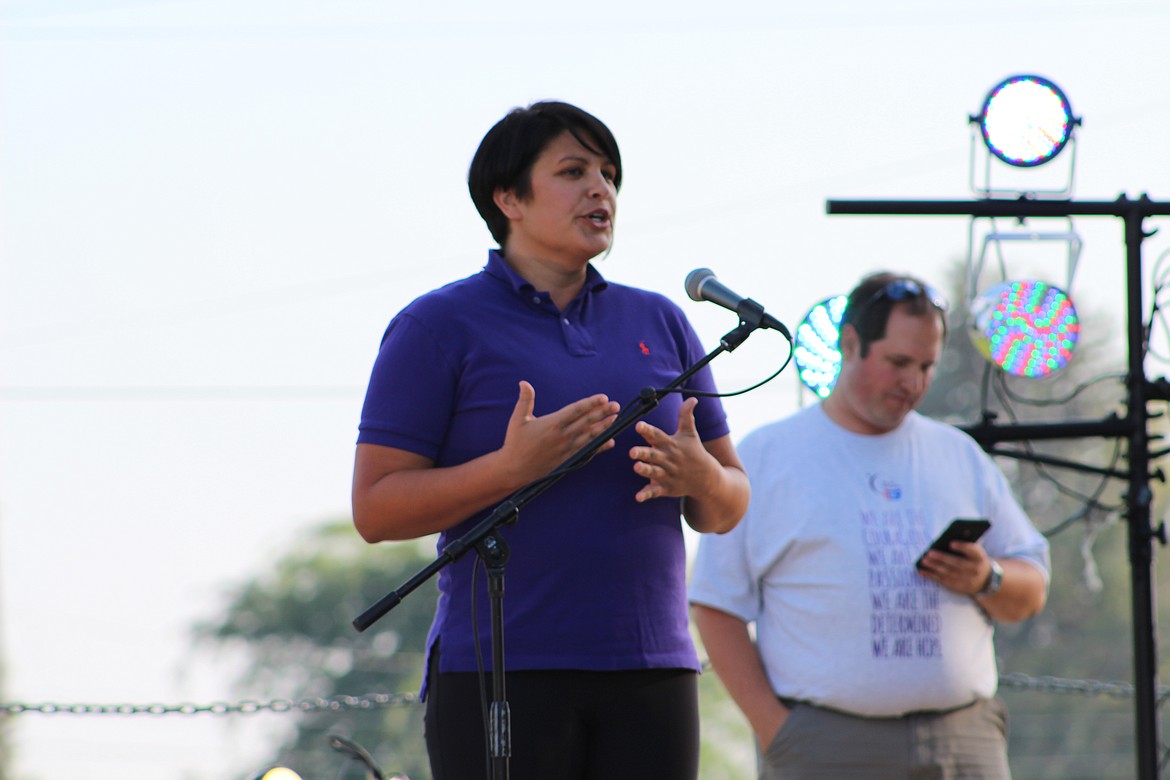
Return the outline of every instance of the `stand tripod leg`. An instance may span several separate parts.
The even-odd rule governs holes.
[[[493,698],[489,713],[489,748],[491,760],[491,780],[506,780],[509,776],[509,761],[511,754],[511,736],[510,709],[506,699],[503,614],[504,574],[510,553],[509,548],[501,537],[493,531],[476,545],[477,552],[484,563],[488,576],[492,629],[492,664]]]

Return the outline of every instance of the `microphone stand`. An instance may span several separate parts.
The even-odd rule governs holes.
[[[609,427],[547,475],[519,489],[468,532],[446,545],[436,560],[418,572],[399,588],[389,593],[359,615],[352,624],[358,632],[364,631],[400,603],[409,594],[444,567],[458,560],[472,548],[477,551],[488,573],[492,630],[493,699],[489,716],[489,742],[492,780],[508,780],[511,750],[510,713],[506,698],[502,603],[504,592],[504,573],[510,554],[509,547],[497,531],[501,526],[518,522],[520,509],[560,480],[589,461],[603,445],[634,424],[657,406],[661,398],[680,389],[684,383],[721,353],[734,351],[752,332],[761,327],[763,308],[749,299],[738,308],[740,322],[736,328],[721,338],[719,346],[681,374],[663,389],[645,387],[631,406],[623,410]]]

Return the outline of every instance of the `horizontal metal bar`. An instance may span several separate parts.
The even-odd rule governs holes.
[[[1153,201],[1143,194],[1139,199],[1130,199],[1124,194],[1114,201],[1039,200],[1035,199],[921,200],[827,200],[826,210],[829,215],[943,215],[985,217],[1037,217],[1106,216],[1123,217],[1135,214],[1139,216],[1170,215],[1170,203]]]

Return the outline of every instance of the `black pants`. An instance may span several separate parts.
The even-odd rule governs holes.
[[[610,672],[573,671],[513,671],[506,673],[506,696],[511,714],[512,754],[509,761],[510,780],[694,780],[698,777],[699,727],[696,672],[684,669],[657,669]],[[437,673],[437,658],[432,661],[425,716],[426,742],[434,780],[483,780],[491,777],[477,673]],[[485,683],[489,702],[492,689],[490,672]]]

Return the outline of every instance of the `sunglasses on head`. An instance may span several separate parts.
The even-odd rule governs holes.
[[[913,280],[901,278],[892,280],[880,288],[868,299],[856,308],[856,314],[849,319],[855,321],[869,308],[884,297],[894,302],[902,302],[922,298],[927,298],[928,302],[940,311],[945,313],[948,309],[947,299],[938,290],[931,286],[921,284]]]

